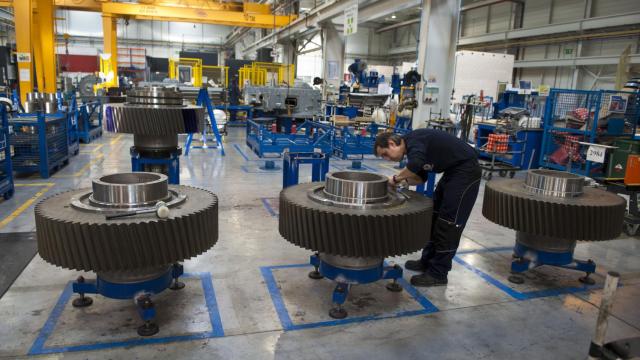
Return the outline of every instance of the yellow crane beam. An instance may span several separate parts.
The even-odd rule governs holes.
[[[97,0],[55,0],[55,6],[59,8],[72,10],[89,11],[100,12],[103,1]]]
[[[274,15],[270,14],[270,6],[262,4],[245,3],[243,7],[243,11],[234,11],[214,9],[205,6],[199,7],[170,6],[166,5],[148,5],[137,3],[122,3],[106,2],[102,4],[102,12],[122,17],[131,17],[136,19],[170,21],[184,22],[207,23],[234,26],[264,28],[271,28],[284,26],[296,19],[296,15]],[[265,9],[269,10],[265,14]]]
[[[56,80],[56,58],[55,49],[54,20],[55,12],[52,0],[37,0],[37,21],[38,31],[33,33],[38,37],[38,41],[40,46],[40,62],[36,56],[36,65],[38,65],[38,69],[42,71],[42,83],[40,82],[41,76],[37,76],[39,81],[38,86],[39,90],[50,93],[56,92],[57,83]],[[34,51],[36,55],[39,52]]]
[[[26,100],[26,94],[33,90],[32,64],[32,48],[31,37],[32,15],[32,0],[23,0],[13,3],[15,24],[23,24],[19,31],[16,31],[16,43],[19,85],[20,89],[20,97],[21,101]]]

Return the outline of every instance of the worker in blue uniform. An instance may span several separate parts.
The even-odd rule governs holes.
[[[375,142],[374,154],[387,160],[399,162],[406,156],[408,164],[399,173],[389,178],[389,182],[392,186],[421,184],[425,182],[429,172],[443,173],[433,195],[434,207],[430,240],[424,248],[420,259],[406,261],[405,269],[422,272],[410,278],[413,286],[433,286],[446,285],[448,281],[447,276],[452,267],[452,261],[458,248],[462,232],[470,215],[478,194],[481,174],[475,150],[465,142],[450,134],[439,130],[427,129],[417,129],[403,136],[387,132],[378,135]]]

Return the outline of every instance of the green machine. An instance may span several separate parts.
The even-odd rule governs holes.
[[[606,176],[608,180],[621,180],[624,178],[627,165],[627,159],[630,154],[640,154],[640,141],[627,139],[617,139],[612,146],[618,147],[612,151],[609,158]]]

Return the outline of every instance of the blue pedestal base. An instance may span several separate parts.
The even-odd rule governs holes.
[[[545,265],[558,267],[566,269],[585,272],[586,275],[579,280],[587,284],[592,284],[595,282],[589,276],[596,271],[596,264],[591,260],[578,260],[573,258],[573,251],[561,252],[552,252],[537,250],[516,242],[514,249],[514,254],[511,266],[511,272],[516,275],[509,277],[509,281],[516,283],[520,283],[525,282],[523,278],[517,274],[525,272],[536,267]]]
[[[167,157],[149,157],[145,156],[135,149],[135,146],[130,149],[132,168],[132,172],[141,172],[146,171],[147,166],[159,165],[166,169],[169,184],[180,185],[180,180],[179,176],[180,172],[179,157],[182,152],[181,148],[178,148],[170,153]]]
[[[329,156],[318,152],[285,152],[283,156],[283,189],[290,186],[297,185],[299,182],[299,166],[302,164],[312,164],[312,182],[324,181],[329,168]]]
[[[73,292],[80,295],[72,303],[74,307],[83,307],[90,306],[94,301],[90,298],[85,296],[85,294],[98,294],[108,298],[124,300],[134,299],[137,307],[138,313],[144,323],[138,329],[139,336],[150,336],[156,334],[160,329],[153,321],[156,315],[155,307],[150,296],[160,293],[168,288],[176,290],[184,288],[184,284],[178,281],[179,277],[183,274],[183,266],[180,264],[175,264],[168,267],[166,271],[157,277],[152,279],[138,282],[115,283],[105,280],[98,275],[94,280],[86,280],[80,276],[72,285]]]
[[[389,279],[394,281],[386,285],[389,291],[398,292],[403,289],[395,280],[402,278],[403,272],[402,268],[398,265],[386,266],[383,261],[377,266],[359,269],[344,268],[335,266],[323,261],[317,253],[310,257],[310,264],[316,269],[308,275],[313,279],[320,279],[323,277],[335,281],[337,284],[332,296],[332,302],[336,306],[329,311],[329,315],[334,318],[340,319],[344,318],[348,315],[346,311],[342,306],[345,302],[348,296],[351,285],[371,283],[383,279]]]
[[[352,160],[351,166],[347,168],[350,170],[362,170],[362,161],[358,160]]]
[[[271,171],[275,171],[280,170],[280,168],[276,166],[275,161],[276,160],[265,160],[264,165],[259,168],[262,170]]]

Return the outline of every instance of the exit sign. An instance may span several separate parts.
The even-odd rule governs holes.
[[[564,50],[564,54],[566,55],[570,55],[573,54],[573,50],[575,49],[569,48],[565,48]]]

